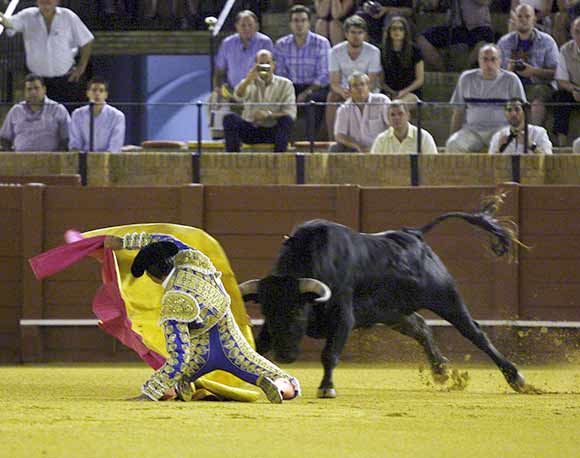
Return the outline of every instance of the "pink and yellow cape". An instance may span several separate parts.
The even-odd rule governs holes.
[[[134,278],[129,270],[138,250],[118,250],[102,249],[105,235],[123,236],[127,233],[138,232],[160,233],[172,235],[188,245],[198,249],[207,255],[222,274],[222,281],[231,298],[231,310],[243,335],[254,348],[254,342],[249,319],[233,272],[224,251],[215,239],[200,229],[173,224],[151,223],[119,226],[89,231],[77,236],[69,232],[69,245],[56,248],[31,259],[30,263],[37,277],[42,278],[57,272],[87,255],[95,256],[102,260],[101,270],[103,283],[93,299],[93,310],[102,329],[136,352],[148,364],[154,369],[161,367],[167,356],[162,328],[158,325],[161,299],[163,288],[146,277]],[[248,402],[256,400],[260,395],[254,387],[223,371],[215,371],[195,381],[196,391],[195,400],[210,397]]]

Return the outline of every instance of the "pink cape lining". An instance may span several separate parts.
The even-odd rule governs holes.
[[[132,330],[132,324],[128,316],[117,278],[116,262],[112,250],[107,248],[103,250],[105,236],[85,238],[78,231],[70,230],[65,233],[66,244],[47,251],[28,260],[36,277],[40,280],[63,270],[87,256],[92,256],[101,261],[101,275],[103,283],[96,292],[92,304],[93,312],[100,321],[99,326],[106,332],[114,337],[133,350],[151,367],[156,370],[164,364],[165,358],[145,346],[140,335]]]

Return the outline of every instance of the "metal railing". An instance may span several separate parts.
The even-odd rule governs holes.
[[[192,183],[199,183],[201,175],[201,157],[204,152],[203,138],[204,116],[204,110],[209,106],[215,107],[237,105],[230,103],[211,103],[200,100],[192,103],[110,103],[125,112],[136,109],[140,109],[136,116],[137,122],[148,115],[145,110],[152,110],[158,107],[165,107],[171,109],[178,107],[190,107],[194,115],[190,137],[195,145],[195,151],[190,152],[191,156]],[[434,121],[427,116],[431,111],[439,112],[445,109],[454,109],[466,105],[435,102],[409,103],[414,118],[409,121],[418,128],[416,152],[408,155],[410,164],[410,183],[414,186],[419,186],[421,182],[421,176],[419,164],[419,155],[423,154],[422,147],[422,128],[429,132],[429,125]],[[296,168],[296,184],[305,184],[306,156],[315,152],[317,142],[314,127],[314,110],[330,104],[311,101],[296,105],[306,111],[307,127],[306,141],[308,142],[308,150],[295,152]],[[88,168],[87,153],[95,150],[95,140],[97,133],[93,108],[94,104],[90,103],[89,132],[89,150],[79,152],[79,171],[83,185],[87,184]],[[511,154],[512,178],[513,182],[520,182],[521,174],[521,153]],[[524,104],[524,154],[528,153],[530,147],[528,143],[529,135],[529,116],[530,104]],[[13,105],[5,103],[0,103],[0,120],[3,114]],[[557,105],[579,107],[578,103],[545,104],[552,107]],[[71,110],[84,104],[72,104],[67,107]],[[260,105],[269,105],[260,103],[256,104],[248,103],[243,106]],[[441,123],[441,119],[435,121]]]

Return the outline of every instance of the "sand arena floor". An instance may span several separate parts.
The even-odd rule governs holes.
[[[470,457],[495,458],[580,457],[580,364],[552,367],[522,367],[527,380],[546,393],[539,395],[519,395],[510,391],[498,371],[490,366],[461,366],[459,371],[468,371],[468,384],[461,391],[459,385],[433,386],[416,365],[368,365],[345,363],[337,370],[335,380],[340,397],[333,400],[319,400],[314,396],[322,371],[317,363],[287,366],[288,370],[302,381],[304,395],[299,400],[271,406],[264,398],[253,404],[226,402],[198,402],[130,403],[121,400],[134,395],[151,370],[139,365],[20,366],[0,368],[0,457],[226,457]]]

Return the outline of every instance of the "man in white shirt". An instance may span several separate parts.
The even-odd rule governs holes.
[[[62,103],[79,103],[83,97],[83,87],[79,82],[85,73],[89,62],[94,38],[92,34],[77,15],[69,9],[57,7],[59,0],[37,0],[37,7],[26,8],[9,19],[0,12],[0,23],[6,27],[9,35],[14,35],[17,31],[23,33],[26,56],[27,68],[33,73],[43,77],[47,88],[48,95],[53,99]],[[74,61],[78,51],[80,55],[78,64]],[[74,107],[68,106],[71,111]]]
[[[491,154],[521,154],[525,153],[546,154],[552,154],[552,144],[548,136],[546,129],[540,126],[528,124],[528,151],[524,151],[525,116],[524,115],[524,101],[520,98],[514,97],[509,100],[505,107],[505,113],[506,119],[509,125],[496,132],[492,138],[488,152]]]
[[[98,77],[89,80],[86,96],[92,104],[76,109],[72,114],[70,130],[69,149],[73,151],[94,152],[110,152],[115,153],[120,152],[124,144],[126,125],[125,115],[119,110],[106,103],[109,84],[106,80]],[[93,111],[93,138],[91,143],[91,106]]]
[[[390,126],[387,130],[378,136],[372,146],[370,153],[398,153],[413,154],[418,153],[418,128],[409,122],[409,111],[404,101],[400,100],[394,100],[388,106],[388,119]],[[437,147],[431,134],[425,130],[421,128],[421,154],[437,154]]]
[[[367,24],[361,17],[353,15],[344,22],[344,30],[346,41],[338,44],[331,49],[329,57],[329,66],[330,90],[327,100],[328,104],[326,108],[326,120],[329,137],[332,139],[337,108],[337,104],[347,100],[350,96],[348,88],[348,79],[355,70],[369,75],[369,85],[371,92],[378,92],[381,70],[382,72],[380,50],[376,47],[365,41],[367,37]]]
[[[383,94],[370,92],[368,75],[360,72],[355,72],[349,77],[348,81],[351,98],[339,107],[334,130],[336,142],[330,148],[330,152],[368,152],[377,136],[388,128],[387,110],[390,99]]]

